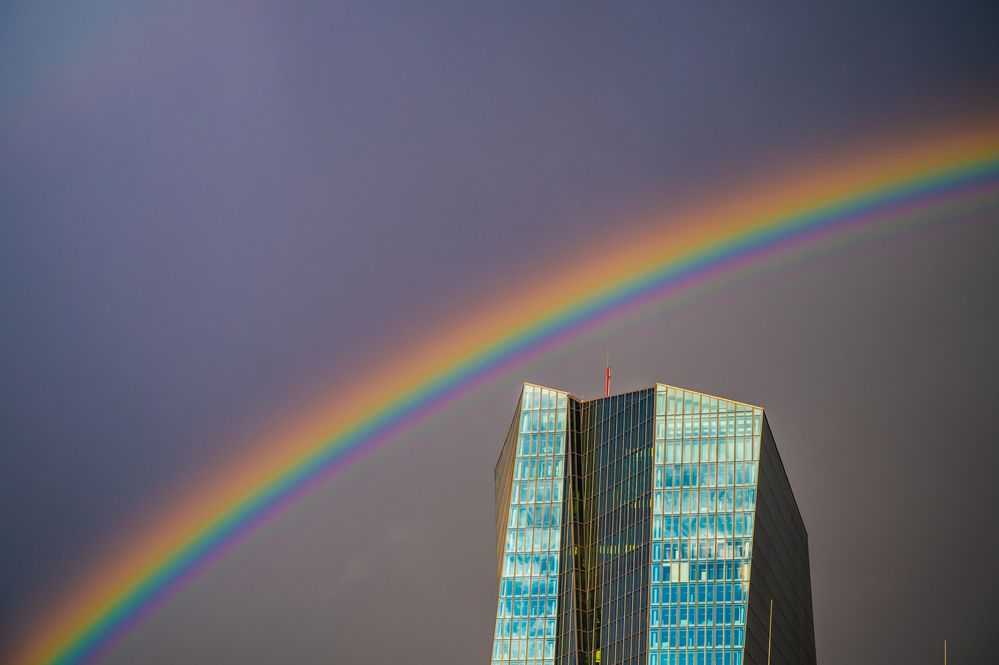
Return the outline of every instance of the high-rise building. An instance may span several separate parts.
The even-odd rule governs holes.
[[[498,598],[491,662],[495,665],[808,665],[816,663],[807,535],[763,408],[662,384],[614,396],[584,401],[561,390],[525,384],[496,467]]]

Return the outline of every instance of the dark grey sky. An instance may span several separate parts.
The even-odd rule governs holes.
[[[826,151],[917,126],[953,126],[999,107],[999,21],[989,3],[716,4],[434,4],[203,2],[138,5],[121,2],[62,3],[35,1],[0,6],[0,534],[0,638],[8,643],[37,606],[62,589],[160,499],[181,494],[199,470],[239,454],[253,428],[341,376],[344,382],[413,331],[432,329],[438,317],[501,290],[506,274],[567,252],[647,211],[710,198],[792,162],[819,162]],[[948,636],[954,663],[999,661],[989,626],[999,614],[999,534],[997,387],[999,215],[994,209],[934,231],[824,257],[823,262],[768,274],[688,308],[662,307],[594,334],[503,377],[296,507],[171,602],[106,659],[108,663],[485,662],[495,606],[492,471],[521,379],[552,384],[587,396],[599,390],[604,352],[612,351],[618,388],[666,381],[766,406],[810,535],[818,649],[822,663],[939,663],[939,642]]]

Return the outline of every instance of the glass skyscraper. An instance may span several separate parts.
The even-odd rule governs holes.
[[[806,531],[762,408],[661,384],[624,394],[586,401],[557,389],[525,384],[495,470],[497,530],[498,600],[490,665],[814,665],[816,660]]]

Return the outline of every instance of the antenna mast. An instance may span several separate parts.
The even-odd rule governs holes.
[[[767,665],[770,665],[771,661],[771,646],[772,640],[773,606],[773,599],[771,597],[769,607],[768,637],[767,652]]]
[[[605,384],[605,397],[609,397],[610,391],[610,385],[611,373],[609,361],[609,354],[607,354],[606,361]]]

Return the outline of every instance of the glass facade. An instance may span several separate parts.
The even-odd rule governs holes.
[[[815,664],[807,536],[762,408],[661,384],[620,395],[584,401],[566,393],[526,384],[497,467],[497,538],[500,588],[492,663],[588,665],[754,665],[767,662],[767,650],[772,664]]]
[[[514,447],[505,466],[497,471],[497,478],[509,477],[509,488],[503,493],[509,497],[505,512],[506,520],[498,531],[503,547],[500,562],[498,600],[491,662],[495,665],[554,665],[559,593],[558,588],[564,482],[568,397],[566,393],[526,384],[518,408],[519,428],[507,441]]]
[[[654,479],[650,584],[649,665],[742,665],[745,638],[762,410],[722,399],[660,385],[656,389],[656,424],[654,444]]]
[[[654,412],[653,391],[647,389],[588,402],[584,409],[581,437],[592,442],[592,491],[589,497],[589,514],[591,554],[589,576],[593,606],[591,649],[593,662],[599,654],[602,663],[619,663],[623,665],[641,665],[644,661],[647,628],[650,518],[649,509],[652,487],[650,440],[653,432]]]

